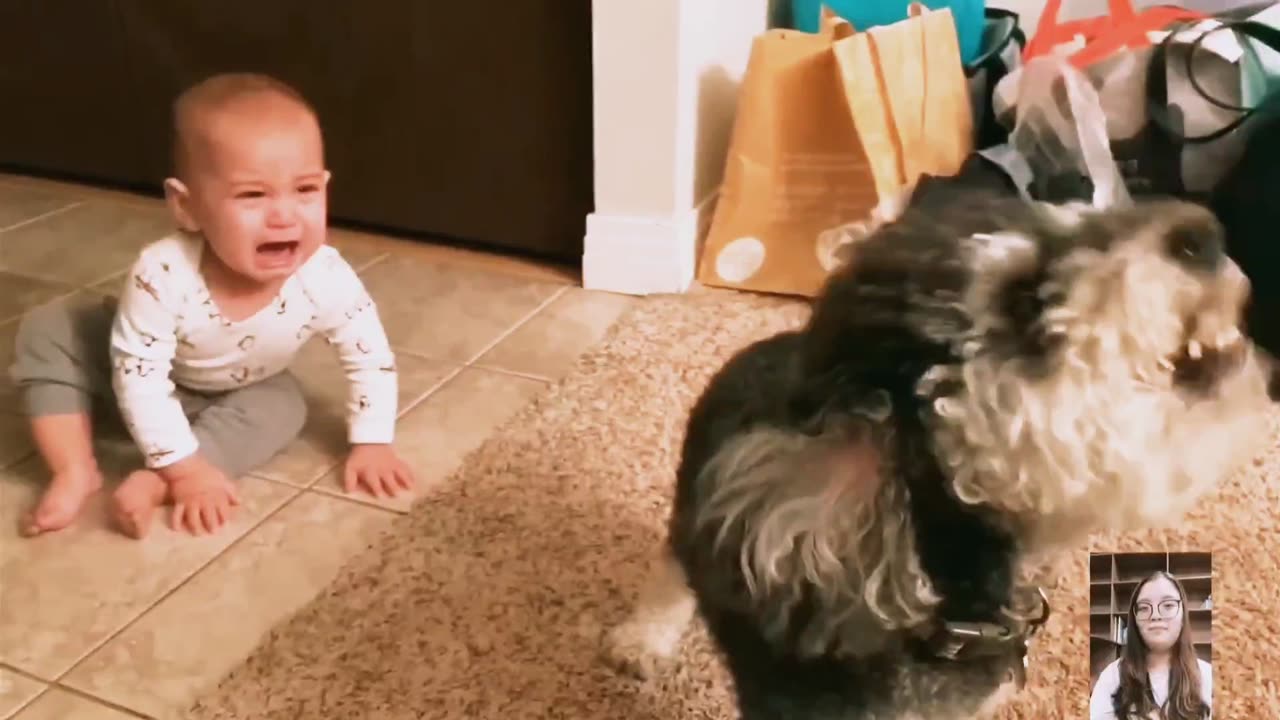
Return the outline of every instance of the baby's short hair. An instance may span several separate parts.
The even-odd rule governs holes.
[[[189,86],[178,95],[172,106],[172,169],[177,178],[185,178],[191,166],[190,136],[197,118],[203,114],[223,109],[232,103],[253,95],[264,94],[274,95],[295,103],[313,117],[317,116],[315,108],[297,89],[285,82],[266,74],[250,72],[227,72],[213,75]]]

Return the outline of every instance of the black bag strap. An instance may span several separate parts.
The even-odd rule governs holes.
[[[989,26],[1003,27],[1007,28],[1001,37],[984,52],[963,67],[966,76],[972,77],[982,70],[1002,61],[1002,55],[1011,43],[1017,43],[1021,48],[1026,46],[1026,37],[1020,25],[1020,19],[1018,14],[1012,11],[998,8],[986,8],[984,12],[984,27]]]
[[[1184,59],[1185,73],[1194,90],[1207,102],[1221,108],[1241,113],[1239,117],[1215,131],[1202,135],[1186,136],[1180,117],[1175,118],[1168,103],[1167,73],[1166,68],[1168,48],[1181,28],[1189,23],[1180,23],[1174,26],[1169,33],[1153,50],[1147,74],[1147,93],[1148,117],[1178,143],[1199,144],[1212,142],[1234,131],[1258,113],[1280,108],[1280,94],[1270,95],[1253,108],[1231,104],[1210,95],[1196,79],[1193,62],[1195,52],[1210,34],[1218,31],[1231,30],[1240,35],[1258,40],[1271,49],[1280,52],[1280,30],[1256,21],[1235,21],[1224,23],[1201,33],[1191,45]]]

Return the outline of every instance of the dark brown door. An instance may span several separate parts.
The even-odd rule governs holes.
[[[590,0],[513,0],[503,5],[412,0],[318,4],[302,0],[170,0],[123,4],[123,23],[134,58],[134,71],[144,92],[138,118],[148,136],[168,138],[168,104],[183,85],[216,71],[251,70],[271,73],[295,85],[315,103],[325,126],[329,164],[334,174],[330,204],[334,218],[577,261],[581,256],[585,217],[592,207],[591,48]],[[146,165],[157,178],[164,170],[166,159],[148,152]]]
[[[158,188],[170,168],[170,104],[181,88],[212,73],[235,70],[266,71],[294,85],[314,102],[325,128],[329,166],[333,170],[332,211],[335,218],[575,261],[581,256],[585,217],[592,209],[591,0],[510,0],[504,4],[410,0],[322,3],[311,0],[173,0],[146,2],[110,0],[6,0],[0,3],[0,95],[7,107],[0,115],[0,162]]]
[[[140,96],[134,120],[151,141],[143,161],[150,176],[158,182],[170,171],[171,103],[183,88],[210,75],[230,71],[264,72],[292,84],[313,102],[329,137],[330,163],[340,167],[354,148],[334,140],[349,134],[347,100],[359,71],[358,62],[342,52],[357,3],[328,3],[322,11],[316,3],[299,0],[167,0],[163,2],[124,2],[121,7],[122,27],[131,54],[132,74],[136,78]]]
[[[5,0],[0,3],[0,110],[0,165],[119,183],[144,183],[151,179],[143,159],[144,139],[136,122],[137,94],[115,0]]]
[[[373,221],[580,261],[585,218],[593,206],[590,0],[509,0],[505,3],[393,1],[370,5],[351,30],[350,55],[361,58],[362,75],[351,104],[354,142],[362,151],[350,157],[349,176],[339,178],[343,199]]]

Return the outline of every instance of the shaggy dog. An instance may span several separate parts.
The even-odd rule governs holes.
[[[1221,228],[1209,211],[1177,201],[1149,201],[1127,209],[1097,212],[984,195],[952,195],[911,204],[904,215],[851,247],[851,259],[831,276],[805,327],[746,346],[714,376],[688,418],[665,557],[630,617],[608,634],[611,660],[646,675],[673,656],[696,607],[731,674],[741,716],[749,720],[913,720],[987,717],[1023,683],[1027,638],[1047,616],[1049,603],[1031,578],[1045,558],[1097,531],[1171,525],[1203,494],[1248,459],[1262,441],[1268,404],[1264,358],[1237,329],[1249,282],[1224,252]]]

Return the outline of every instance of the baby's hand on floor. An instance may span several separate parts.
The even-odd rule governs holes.
[[[345,465],[344,486],[347,493],[354,493],[358,488],[362,488],[375,497],[395,497],[399,493],[411,490],[414,485],[414,478],[411,470],[398,456],[390,444],[360,444],[353,447]]]
[[[171,485],[174,506],[171,524],[174,530],[184,529],[195,535],[215,532],[232,519],[233,507],[240,505],[240,501],[234,485],[223,473],[210,467],[207,471],[186,475],[173,481]]]

